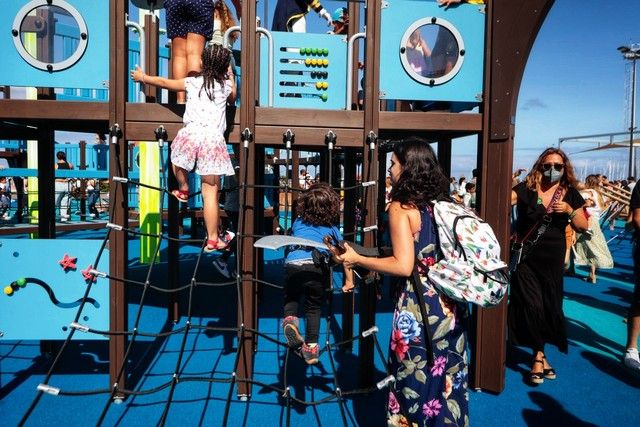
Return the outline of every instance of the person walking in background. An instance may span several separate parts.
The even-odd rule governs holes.
[[[346,252],[341,255],[334,252],[334,258],[348,267],[359,267],[407,279],[397,289],[387,370],[396,378],[388,397],[387,408],[388,426],[435,426],[468,424],[468,404],[467,389],[468,375],[466,342],[468,310],[467,304],[457,303],[438,291],[427,277],[428,268],[441,256],[431,203],[435,200],[449,200],[449,180],[442,170],[433,151],[426,140],[411,138],[395,145],[389,171],[393,184],[389,217],[393,256],[376,259],[359,255],[345,242]],[[425,309],[429,319],[423,317],[418,293],[423,294]],[[428,365],[428,345],[433,352],[433,365]],[[408,279],[417,268],[418,283]],[[421,262],[416,265],[417,257]]]
[[[638,340],[640,336],[640,251],[638,245],[640,234],[640,188],[636,185],[633,190],[630,201],[630,220],[635,232],[633,255],[635,284],[627,317],[627,335],[626,350],[623,359],[624,365],[636,373],[640,375],[640,359],[638,349]]]
[[[516,241],[523,245],[521,260],[512,276],[508,312],[509,340],[515,345],[530,347],[533,351],[533,359],[529,379],[530,383],[541,384],[546,379],[556,379],[556,373],[545,356],[545,344],[555,344],[560,351],[566,353],[568,348],[563,303],[563,277],[566,246],[565,229],[568,222],[578,232],[586,231],[588,223],[583,210],[584,200],[575,188],[576,182],[572,165],[564,152],[555,148],[548,148],[538,157],[525,180],[514,187],[511,196],[511,204],[517,206]]]
[[[180,80],[186,77],[199,75],[202,66],[201,59],[206,40],[211,39],[213,32],[214,4],[213,0],[166,0],[164,4],[166,14],[167,36],[171,41],[171,52],[172,74],[173,79]],[[176,89],[178,103],[185,103],[186,97],[184,88]]]
[[[9,220],[10,216],[9,210],[11,205],[11,187],[9,179],[3,176],[0,179],[0,219]]]
[[[175,91],[187,90],[187,102],[183,119],[184,126],[180,129],[171,145],[171,156],[172,168],[178,182],[178,188],[170,193],[181,202],[187,202],[189,198],[188,174],[195,166],[195,172],[201,176],[204,218],[207,235],[207,241],[203,251],[208,252],[226,248],[227,244],[221,241],[218,236],[220,175],[234,176],[235,172],[228,153],[224,136],[226,128],[226,103],[235,101],[236,91],[235,79],[230,64],[231,51],[219,45],[210,43],[202,53],[202,65],[203,71],[196,76],[179,79],[168,79],[156,76],[148,76],[138,67],[130,73],[133,80]]]
[[[283,328],[289,347],[296,349],[301,347],[301,354],[307,364],[318,364],[319,349],[318,343],[321,308],[327,288],[329,270],[315,264],[311,248],[297,246],[286,254],[285,261],[284,313]],[[342,241],[342,236],[335,224],[339,223],[340,207],[339,195],[328,183],[320,182],[315,184],[308,190],[304,191],[296,201],[296,211],[297,217],[292,226],[292,236],[323,243],[325,236],[330,236],[335,241]],[[304,295],[305,337],[303,338],[299,330],[298,309],[299,302]],[[352,270],[345,267],[345,282],[343,292],[351,292],[354,287]]]
[[[332,18],[329,12],[324,8],[319,0],[278,0],[275,7],[271,31],[306,33],[306,16],[312,8],[319,16],[327,21],[328,25],[332,25]]]
[[[92,178],[87,181],[86,185],[87,197],[87,207],[89,211],[90,217],[95,218],[99,218],[99,212],[96,205],[99,200],[100,196],[100,182],[96,179]]]
[[[70,216],[70,199],[69,180],[66,178],[56,178],[55,181],[56,203],[56,207],[60,215],[61,222],[65,222],[69,220]],[[64,151],[58,151],[56,154],[57,161],[55,165],[55,170],[71,170],[74,168],[73,164],[68,162]]]
[[[579,192],[585,200],[585,208],[588,214],[588,229],[586,232],[579,234],[573,247],[575,265],[586,266],[590,266],[590,271],[588,279],[591,283],[596,284],[596,269],[610,269],[614,267],[614,262],[599,224],[601,215],[605,208],[604,201],[599,191],[599,184],[597,175],[589,175],[585,180],[584,188]]]

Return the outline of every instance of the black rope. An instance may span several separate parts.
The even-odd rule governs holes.
[[[115,398],[147,395],[170,389],[161,415],[157,422],[160,427],[165,425],[174,398],[177,385],[182,382],[197,382],[229,384],[222,424],[227,425],[234,390],[237,384],[255,385],[278,393],[286,399],[287,413],[286,424],[291,424],[291,405],[295,403],[307,406],[315,406],[334,401],[338,403],[343,424],[348,425],[345,404],[345,396],[377,392],[379,387],[372,387],[345,391],[341,389],[337,375],[337,369],[333,354],[334,348],[365,338],[362,334],[347,340],[331,343],[329,339],[333,314],[332,285],[329,291],[329,308],[327,318],[327,334],[325,346],[318,353],[328,353],[334,387],[333,393],[321,399],[308,401],[297,398],[291,394],[288,382],[290,357],[302,357],[300,353],[289,348],[288,344],[245,324],[243,287],[247,282],[257,286],[265,286],[281,290],[283,286],[253,277],[244,278],[241,270],[244,238],[254,239],[263,235],[244,233],[244,215],[241,211],[236,237],[239,242],[236,254],[236,276],[234,280],[223,282],[195,281],[201,263],[206,242],[201,239],[183,239],[170,237],[163,232],[155,234],[117,225],[108,228],[93,265],[98,266],[112,231],[122,231],[129,235],[159,239],[143,282],[113,276],[95,270],[92,274],[74,318],[74,322],[65,341],[56,355],[44,379],[44,385],[48,384],[71,340],[77,331],[108,336],[130,336],[124,357],[124,362],[118,371],[115,382],[111,388],[80,391],[56,390],[56,394],[63,396],[81,396],[101,394],[109,395],[96,424],[101,426]],[[93,285],[93,280],[96,276],[128,286],[142,286],[142,291],[133,324],[133,329],[124,331],[98,330],[78,324]],[[150,389],[128,390],[123,383],[126,363],[139,337],[160,338],[182,334],[177,360],[170,380]],[[209,377],[182,373],[188,363],[186,344],[190,333],[204,331],[229,332],[237,333],[239,337],[238,347],[235,355],[233,370],[228,376],[216,377],[214,369]],[[227,327],[196,325],[192,324],[194,291],[198,287],[214,287],[231,286],[236,284],[240,322],[240,327]],[[168,289],[153,285],[150,280],[154,267],[158,263],[160,248],[165,241],[176,241],[187,244],[202,244],[196,262],[190,282],[182,287]],[[255,340],[259,337],[286,349],[282,387],[264,383],[251,378],[238,378],[237,371],[241,357],[252,357],[244,353],[245,340]],[[139,331],[141,316],[149,290],[163,293],[180,292],[189,289],[186,322],[184,326],[169,331],[155,332]],[[161,192],[161,209],[165,197],[171,193],[164,187],[156,187],[134,180],[113,180],[125,194],[129,185],[135,185]],[[240,205],[245,209],[248,188],[272,188],[283,189],[279,185],[243,184],[236,187],[240,191]],[[18,425],[24,425],[39,403],[44,392],[40,388]],[[375,332],[367,334],[372,336],[378,353],[387,370],[387,379],[390,374]],[[246,183],[248,170],[248,146],[243,146],[242,153],[245,173],[242,182]],[[372,183],[363,183],[339,190],[345,191],[356,190],[360,191]],[[289,213],[289,204],[285,196],[285,226]],[[284,188],[285,192],[302,191],[287,184]],[[285,166],[288,171],[291,150],[289,146]],[[109,218],[113,220],[115,204],[111,204]],[[118,162],[120,176],[124,175]],[[371,176],[371,168],[365,175]],[[386,380],[385,387],[390,383]],[[163,167],[166,183],[166,173]]]

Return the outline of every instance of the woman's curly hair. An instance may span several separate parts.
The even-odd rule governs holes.
[[[296,211],[299,217],[306,223],[317,226],[330,226],[335,224],[339,221],[340,207],[340,199],[338,193],[328,184],[324,182],[319,182],[314,184],[307,190],[302,193],[296,202]]]
[[[421,210],[430,205],[433,200],[449,200],[449,179],[444,173],[438,161],[434,152],[426,140],[416,137],[412,137],[395,144],[393,151],[402,168],[401,174],[391,191],[391,200],[397,201],[406,206],[411,206]]]
[[[563,174],[560,180],[560,184],[563,188],[576,187],[577,183],[573,166],[565,152],[559,148],[549,147],[543,151],[537,159],[528,175],[526,176],[524,181],[529,189],[533,190],[537,190],[542,180],[542,166],[547,156],[556,154],[563,158],[564,168]]]
[[[237,25],[236,21],[226,3],[222,0],[217,0],[214,4],[214,10],[217,10],[220,16],[221,24],[222,22],[221,29],[223,35],[227,30],[229,28]],[[238,36],[238,32],[235,32],[229,35],[232,43],[236,40]]]

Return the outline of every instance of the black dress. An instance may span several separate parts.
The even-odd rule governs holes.
[[[542,351],[547,343],[556,345],[560,351],[567,353],[567,342],[565,320],[563,310],[563,277],[565,253],[566,249],[565,230],[568,223],[568,214],[552,213],[550,223],[546,231],[528,253],[518,266],[517,271],[512,275],[508,314],[509,340],[512,344],[530,347],[535,351]],[[518,239],[522,239],[544,215],[546,209],[538,200],[537,192],[526,187],[525,183],[521,183],[512,189],[517,193],[517,219],[516,228]],[[574,209],[582,207],[585,201],[576,189],[568,188],[563,199]],[[528,239],[533,239],[536,233],[535,229]]]

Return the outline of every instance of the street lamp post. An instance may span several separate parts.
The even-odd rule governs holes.
[[[633,139],[635,128],[635,103],[636,81],[636,60],[640,58],[640,44],[636,43],[627,46],[622,46],[617,49],[622,53],[625,60],[630,60],[632,64],[630,95],[630,115],[629,138],[629,176],[636,177],[635,156],[635,152],[633,143]]]

